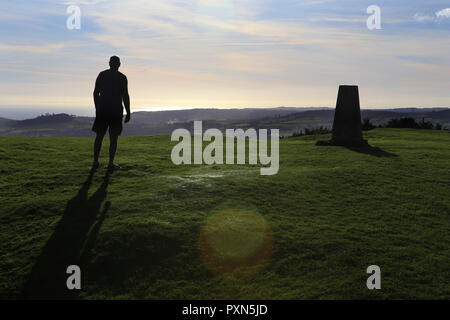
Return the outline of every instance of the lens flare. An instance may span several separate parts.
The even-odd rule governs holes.
[[[218,209],[214,214],[207,218],[201,230],[198,245],[199,253],[208,269],[212,271],[215,275],[232,275],[239,278],[253,275],[263,269],[269,262],[272,254],[273,246],[273,234],[264,218],[255,211],[243,208],[229,208]]]

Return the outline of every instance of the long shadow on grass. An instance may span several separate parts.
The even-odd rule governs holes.
[[[23,298],[30,299],[73,299],[78,298],[78,294],[77,290],[68,290],[66,286],[66,281],[69,276],[66,272],[68,265],[78,265],[81,269],[81,279],[83,279],[83,268],[87,263],[87,258],[95,242],[96,237],[101,225],[110,206],[110,202],[106,202],[102,209],[102,205],[106,197],[110,175],[107,172],[101,185],[91,197],[88,197],[88,191],[91,185],[95,169],[91,171],[88,177],[75,197],[68,201],[64,212],[54,232],[47,242],[40,254],[23,289]]]
[[[355,152],[366,154],[377,157],[397,157],[397,155],[392,153],[387,152],[377,147],[374,147],[370,145],[365,145],[367,146],[345,146],[346,148]]]

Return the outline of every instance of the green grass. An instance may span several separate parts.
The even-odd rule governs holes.
[[[242,165],[198,166],[174,166],[170,159],[171,146],[170,136],[120,138],[117,160],[123,169],[108,176],[103,168],[90,176],[92,138],[0,138],[0,298],[41,297],[126,299],[131,298],[164,299],[361,299],[450,298],[450,134],[446,132],[422,130],[377,129],[364,134],[370,143],[384,151],[360,152],[342,147],[315,147],[315,141],[326,137],[312,136],[280,140],[280,170],[276,176],[259,176],[259,167]],[[77,263],[82,269],[82,291],[65,291],[65,267]],[[366,268],[373,264],[380,266],[382,274],[382,290],[366,289]],[[102,157],[106,157],[108,145],[105,141]]]

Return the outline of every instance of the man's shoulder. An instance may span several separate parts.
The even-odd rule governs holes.
[[[127,78],[122,72],[118,71],[118,72],[120,76],[123,80],[127,80]]]
[[[105,76],[108,72],[110,70],[104,70],[100,72],[98,76],[99,77]]]
[[[101,71],[98,76],[98,78],[106,78],[110,77],[117,79],[117,75],[119,75],[119,78],[123,81],[127,81],[127,77],[122,73],[119,71],[113,71],[109,69],[106,70],[102,71]]]

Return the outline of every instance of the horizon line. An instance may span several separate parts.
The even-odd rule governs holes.
[[[47,107],[49,108],[32,106],[9,106],[3,109],[0,105],[0,118],[11,120],[26,120],[49,114],[65,114],[78,117],[95,117],[95,107],[69,107],[65,108]],[[187,106],[183,107],[179,106],[166,106],[164,107],[137,108],[131,112],[133,113],[142,112],[158,112],[181,111],[201,109],[210,110],[234,110],[257,109],[313,109],[332,110],[336,107],[324,106],[305,106],[301,107],[287,106],[265,107],[199,107]],[[450,109],[450,106],[434,106],[430,107],[366,107],[360,109],[362,110],[391,110],[414,109]],[[76,112],[84,110],[89,112]]]

